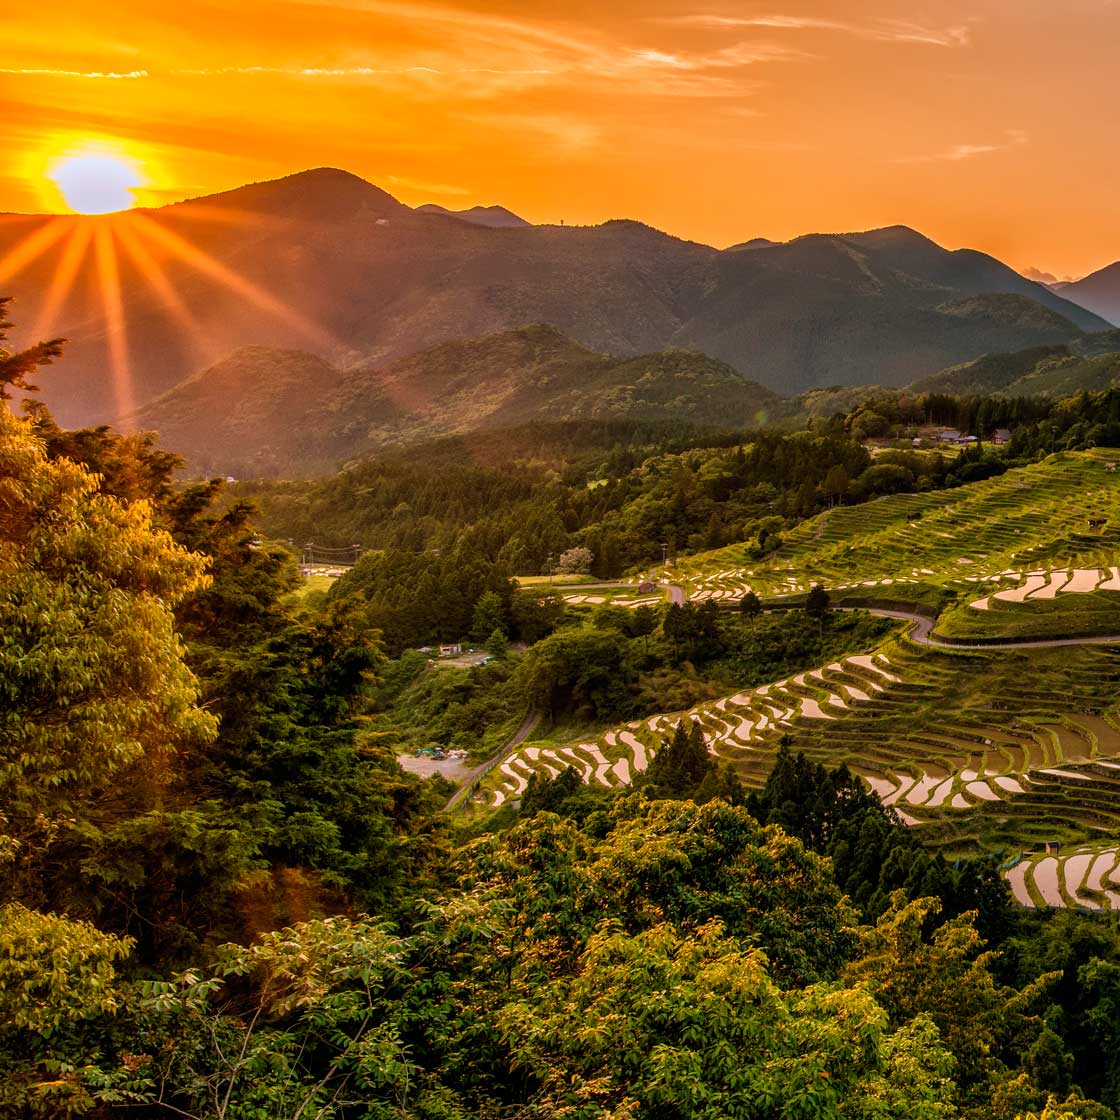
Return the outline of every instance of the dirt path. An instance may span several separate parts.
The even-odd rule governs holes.
[[[445,805],[446,812],[459,806],[470,790],[492,769],[502,762],[531,735],[542,718],[542,714],[539,710],[531,709],[520,726],[492,758],[467,773],[462,784]]]

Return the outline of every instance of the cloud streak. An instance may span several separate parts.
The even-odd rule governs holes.
[[[452,69],[420,65],[396,68],[387,68],[363,66],[351,67],[316,67],[247,65],[212,68],[198,68],[170,70],[171,75],[213,77],[230,75],[239,76],[270,75],[303,78],[345,78],[419,76],[448,76],[478,74],[505,76],[547,76],[554,72],[548,69],[507,69],[492,67],[464,67]]]
[[[901,20],[879,20],[863,23],[820,17],[795,16],[778,14],[754,16],[728,16],[711,13],[694,13],[687,15],[659,18],[655,22],[711,30],[725,30],[751,28],[796,31],[822,31],[845,34],[881,42],[909,43],[948,47],[962,47],[970,44],[971,30],[967,24],[938,28]]]
[[[124,80],[145,79],[151,77],[151,73],[145,69],[123,72],[101,71],[83,71],[48,68],[0,68],[0,74],[12,76],[53,77],[93,80]]]
[[[1002,142],[975,144],[964,143],[954,145],[942,151],[930,154],[900,157],[893,162],[904,163],[957,162],[968,160],[980,156],[1002,152],[1025,145],[1029,139],[1028,134],[1021,130],[1010,130]]]

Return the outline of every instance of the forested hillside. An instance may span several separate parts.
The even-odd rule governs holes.
[[[831,611],[823,588],[799,609],[768,613],[757,595],[721,612],[712,602],[572,602],[527,577],[533,565],[594,563],[617,574],[723,542],[776,566],[793,550],[827,545],[806,516],[877,513],[895,492],[969,495],[972,476],[1002,479],[1012,462],[985,450],[951,457],[902,451],[874,461],[853,432],[867,417],[837,417],[796,432],[733,433],[719,441],[683,426],[579,423],[511,431],[488,461],[465,465],[461,440],[366,463],[325,483],[260,486],[268,524],[222,481],[178,483],[179,458],[147,437],[61,427],[43,405],[17,416],[4,400],[0,423],[0,1113],[13,1116],[449,1120],[519,1118],[1113,1120],[1120,1098],[1115,1031],[1120,935],[1110,915],[1017,909],[993,850],[938,851],[850,768],[814,762],[778,743],[762,773],[712,751],[711,718],[679,713],[737,688],[764,696],[897,642],[897,621]],[[522,774],[520,796],[448,811],[452,781],[405,772],[432,743],[494,761],[528,711],[537,736],[518,758],[568,757],[572,764]],[[1019,422],[1017,456],[1115,436],[1113,393],[1035,408]],[[585,777],[577,739],[621,719],[619,744],[641,718],[660,721],[646,764],[612,787]],[[304,530],[368,548],[360,563],[326,593],[309,591],[283,538]],[[56,348],[0,354],[0,390],[26,392]],[[489,661],[436,660],[413,648],[432,635],[485,644]],[[973,402],[939,404],[975,416]]]
[[[553,423],[577,419],[657,423],[671,417],[680,423],[722,429],[752,426],[777,412],[780,398],[726,365],[694,352],[668,351],[623,360],[587,350],[552,328],[540,325],[428,349],[388,367],[364,364],[341,371],[306,353],[255,348],[242,350],[172,390],[126,420],[126,427],[157,431],[164,442],[179,449],[195,474],[219,473],[252,478],[327,475],[351,459],[461,433],[480,443],[491,441],[495,430],[530,423]]]

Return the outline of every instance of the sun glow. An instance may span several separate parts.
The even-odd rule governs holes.
[[[76,291],[80,317],[89,315],[80,302],[81,276],[90,274],[100,307],[101,337],[117,422],[127,424],[136,406],[131,370],[129,315],[133,301],[150,311],[147,295],[151,293],[189,341],[201,328],[184,283],[191,273],[205,277],[303,335],[314,347],[337,348],[332,334],[259,284],[195,245],[189,224],[196,221],[202,229],[234,223],[268,225],[275,219],[203,203],[194,204],[175,215],[188,223],[181,233],[170,228],[155,215],[132,209],[144,200],[144,190],[163,178],[149,158],[132,158],[121,145],[80,140],[44,146],[33,174],[41,183],[56,186],[73,214],[106,215],[91,221],[59,213],[11,218],[31,228],[0,252],[0,286],[30,269],[50,270],[31,319],[36,339],[67,333],[68,319],[73,317]],[[46,203],[58,208],[57,196]]]
[[[114,153],[90,150],[61,156],[48,170],[47,177],[57,186],[69,208],[74,212],[82,214],[103,214],[131,209],[136,203],[133,189],[143,186],[145,181],[138,167],[129,159]]]

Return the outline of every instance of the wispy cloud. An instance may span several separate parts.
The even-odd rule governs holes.
[[[183,67],[171,62],[129,72],[60,70],[54,68],[6,70],[1,73],[63,77],[185,79],[276,77],[299,81],[398,83],[418,96],[443,95],[450,86],[461,96],[485,100],[522,89],[609,86],[611,95],[671,98],[729,98],[754,93],[758,85],[745,76],[748,68],[807,60],[812,56],[790,44],[732,36],[732,42],[690,49],[653,42],[618,40],[589,26],[476,11],[417,0],[275,0],[296,7],[330,6],[350,9],[408,29],[406,47],[371,37],[335,49],[334,56],[308,58],[268,55],[210,63],[204,56]],[[769,20],[727,20],[719,26],[782,28],[786,23]]]
[[[98,71],[84,71],[48,68],[0,68],[0,74],[20,76],[37,76],[84,79],[111,80],[128,80],[149,78],[152,74],[147,70],[137,70],[126,72]]]
[[[881,20],[858,22],[819,17],[776,14],[752,16],[730,16],[711,13],[695,13],[681,16],[659,18],[656,22],[713,30],[751,28],[798,31],[824,31],[846,34],[877,41],[922,44],[947,47],[967,46],[971,38],[971,29],[966,23],[945,27],[933,27],[909,21],[895,20]]]
[[[1003,141],[984,143],[967,143],[957,144],[936,153],[899,157],[893,162],[903,163],[958,162],[1019,147],[1027,143],[1029,138],[1027,132],[1020,130],[1009,130]]]
[[[507,69],[491,67],[463,67],[451,69],[421,65],[395,68],[362,66],[346,67],[278,66],[248,65],[211,68],[186,68],[169,72],[175,75],[211,77],[229,75],[271,75],[312,78],[347,78],[416,76],[448,76],[477,74],[525,76],[540,76],[552,73],[549,69]]]

